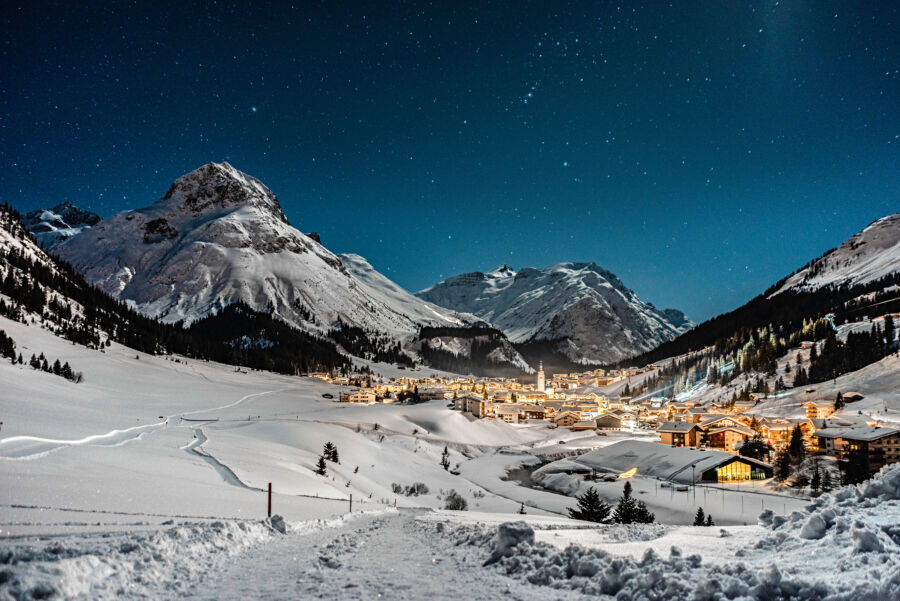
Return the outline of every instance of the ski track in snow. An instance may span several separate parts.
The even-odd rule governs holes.
[[[0,439],[0,459],[13,460],[30,460],[45,456],[60,449],[72,446],[104,446],[111,447],[120,446],[141,438],[146,434],[167,426],[170,419],[228,409],[235,407],[255,398],[285,390],[285,389],[248,394],[233,402],[225,405],[204,409],[170,415],[161,421],[150,424],[123,429],[116,429],[106,433],[91,435],[78,439],[57,439],[28,436],[18,436]],[[229,469],[207,454],[195,452],[212,464],[229,483],[247,488]],[[223,469],[230,473],[236,482],[230,482],[224,473]],[[200,443],[186,450],[193,451]],[[203,441],[207,441],[204,434]]]
[[[195,439],[183,449],[188,453],[199,457],[211,466],[222,478],[228,484],[245,489],[262,491],[262,489],[248,486],[227,466],[200,447],[208,440],[201,428],[194,428]]]
[[[89,445],[115,447],[139,439],[147,433],[165,426],[168,420],[164,421],[120,430],[115,430],[102,434],[91,435],[83,438],[70,440],[45,438],[29,436],[17,436],[0,440],[0,459],[15,460],[26,460],[39,458],[64,447]]]

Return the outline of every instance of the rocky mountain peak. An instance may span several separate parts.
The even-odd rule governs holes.
[[[253,206],[272,214],[283,223],[288,223],[277,198],[262,182],[236,169],[227,162],[220,163],[210,162],[178,178],[159,202],[170,205],[172,209],[198,215],[218,210],[246,206]]]

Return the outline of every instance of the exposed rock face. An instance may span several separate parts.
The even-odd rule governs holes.
[[[68,202],[63,202],[50,209],[41,209],[29,212],[24,217],[23,221],[41,245],[48,249],[52,248],[63,241],[74,236],[95,225],[102,219],[94,213],[80,209]]]

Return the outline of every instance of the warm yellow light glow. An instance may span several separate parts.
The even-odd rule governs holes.
[[[637,471],[637,467],[634,467],[620,474],[619,475],[620,478],[629,478],[633,477],[636,473]]]

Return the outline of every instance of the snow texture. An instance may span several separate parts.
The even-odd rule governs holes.
[[[900,271],[900,214],[894,214],[877,220],[833,250],[813,261],[807,266],[788,278],[775,294],[788,290],[814,291],[824,287],[851,284],[864,284]]]

